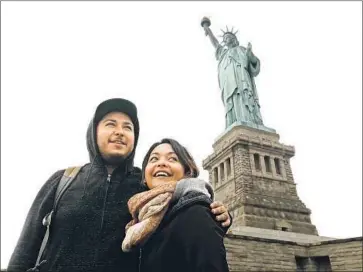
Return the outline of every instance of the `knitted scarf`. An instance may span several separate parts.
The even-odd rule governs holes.
[[[211,186],[208,182],[195,178],[188,178],[180,180],[179,182],[169,182],[154,188],[148,191],[137,194],[130,198],[128,202],[128,207],[133,219],[126,225],[126,234],[122,244],[122,250],[125,252],[129,252],[137,245],[145,243],[158,227],[170,205],[170,204],[174,203],[188,192],[195,191],[202,193],[213,199],[214,194]]]

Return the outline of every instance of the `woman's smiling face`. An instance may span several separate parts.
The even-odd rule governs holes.
[[[150,189],[168,182],[181,180],[185,176],[185,172],[184,168],[175,152],[170,144],[164,143],[155,147],[151,153],[147,164],[145,168],[145,181],[147,185]]]

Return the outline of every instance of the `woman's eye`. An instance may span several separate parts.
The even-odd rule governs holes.
[[[132,127],[130,126],[126,126],[125,128],[130,131],[132,131]]]
[[[175,157],[171,157],[170,156],[169,161],[172,161],[175,162],[179,160]]]
[[[151,157],[149,160],[149,162],[153,162],[157,161],[157,157]]]
[[[106,126],[115,126],[115,124],[113,123],[106,123]]]

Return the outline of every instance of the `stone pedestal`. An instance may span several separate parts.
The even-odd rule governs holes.
[[[272,129],[253,128],[242,125],[235,125],[218,137],[213,145],[214,152],[203,161],[203,168],[209,172],[209,179],[215,191],[216,199],[221,201],[228,206],[234,220],[231,230],[241,226],[245,226],[317,235],[317,229],[311,222],[310,216],[311,212],[298,197],[289,160],[294,156],[295,151],[293,146],[285,145],[279,142],[279,135]]]

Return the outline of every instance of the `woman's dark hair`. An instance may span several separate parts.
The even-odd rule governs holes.
[[[142,179],[144,182],[145,174],[145,170],[152,152],[156,147],[162,144],[170,144],[172,148],[177,156],[184,169],[185,175],[187,177],[194,177],[192,178],[198,177],[199,173],[199,171],[194,160],[190,154],[187,149],[178,142],[175,140],[169,138],[165,138],[158,142],[154,143],[149,149],[147,153],[144,158],[142,165]]]

